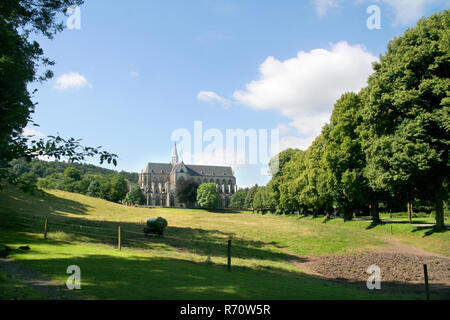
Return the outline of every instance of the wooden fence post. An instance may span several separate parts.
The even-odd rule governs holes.
[[[47,237],[48,227],[48,218],[45,218],[44,229],[44,239],[48,238]]]
[[[425,283],[426,295],[426,299],[429,300],[430,300],[429,288],[428,281],[427,264],[425,264],[423,265],[424,273]]]
[[[121,250],[121,228],[119,225],[118,230],[118,248],[120,252]]]
[[[390,228],[390,234],[392,235],[393,234],[392,225],[391,223]]]
[[[231,241],[233,240],[229,239],[228,242],[228,257],[227,270],[230,271],[231,269]]]

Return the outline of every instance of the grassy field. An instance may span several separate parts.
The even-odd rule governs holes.
[[[307,259],[318,255],[345,254],[371,246],[385,246],[389,239],[396,239],[430,251],[449,256],[450,233],[434,233],[431,228],[418,228],[408,224],[394,225],[392,236],[387,225],[372,227],[369,222],[359,221],[347,222],[337,219],[326,221],[300,216],[259,215],[248,212],[212,212],[197,210],[128,207],[81,195],[52,190],[40,195],[25,195],[13,188],[6,188],[0,194],[0,243],[6,244],[14,249],[25,244],[31,245],[31,251],[12,250],[11,256],[19,263],[33,268],[63,284],[67,278],[66,269],[69,265],[79,265],[82,271],[82,288],[80,298],[117,299],[379,299],[417,298],[409,295],[390,295],[353,286],[334,283],[306,274],[292,264],[291,259]],[[170,223],[163,238],[144,238],[141,232],[146,218],[163,216]],[[227,240],[232,236],[232,271],[227,271]],[[117,250],[117,226],[121,226],[123,245],[122,251]],[[49,222],[48,239],[43,240],[43,227],[45,217]],[[4,293],[0,298],[7,298],[12,295]]]
[[[5,273],[0,271],[0,299],[13,300],[40,300],[47,298],[42,294],[24,284],[19,280]]]

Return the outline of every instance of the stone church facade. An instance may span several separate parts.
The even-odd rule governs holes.
[[[225,208],[229,206],[231,196],[237,191],[236,180],[231,167],[223,166],[189,165],[180,162],[175,144],[171,163],[148,163],[139,175],[139,185],[147,200],[148,205],[152,206],[175,207],[184,206],[177,200],[176,193],[177,183],[191,179],[200,184],[205,183],[215,183],[222,199],[222,207]]]

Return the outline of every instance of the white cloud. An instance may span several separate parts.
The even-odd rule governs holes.
[[[377,58],[360,45],[350,45],[344,41],[332,45],[330,50],[322,49],[316,49],[309,52],[299,51],[296,57],[281,62],[273,57],[268,57],[259,67],[260,75],[259,79],[248,83],[245,90],[236,91],[233,96],[240,103],[251,107],[257,110],[277,110],[292,121],[288,124],[296,129],[302,140],[291,139],[290,142],[297,142],[299,146],[303,146],[307,141],[312,142],[315,137],[320,134],[322,126],[329,120],[334,103],[345,92],[352,91],[356,92],[365,86],[368,77],[372,72],[372,64]]]
[[[336,0],[313,0],[313,2],[316,7],[316,11],[317,13],[320,17],[325,16],[330,8],[337,7],[338,5]]]
[[[315,137],[311,136],[305,138],[293,136],[288,136],[284,137],[281,137],[279,143],[279,147],[278,151],[280,152],[289,148],[291,148],[305,150],[310,146],[313,141],[314,141]]]
[[[88,82],[85,77],[81,75],[77,72],[68,72],[70,73],[63,74],[56,79],[56,83],[54,87],[58,90],[65,90],[73,88],[90,87],[92,86],[88,83]]]
[[[386,3],[394,9],[396,17],[393,25],[408,25],[416,23],[421,17],[425,15],[425,5],[432,2],[434,0],[382,0],[382,2]]]
[[[221,104],[224,108],[226,108],[230,107],[231,103],[231,101],[220,96],[214,92],[208,91],[202,91],[198,93],[197,98],[198,100],[208,102],[217,102]]]
[[[284,124],[278,124],[277,127],[278,131],[279,129],[279,134],[281,135],[285,135],[289,134],[290,130],[289,126],[288,126]]]

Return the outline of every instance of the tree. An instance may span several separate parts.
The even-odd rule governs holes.
[[[249,190],[245,199],[245,207],[248,208],[253,208],[253,203],[254,197],[258,189],[258,185],[252,186]]]
[[[101,191],[101,184],[97,179],[93,179],[88,188],[87,195],[93,197],[100,197]]]
[[[245,200],[249,190],[247,189],[241,189],[231,196],[230,207],[233,208],[244,208],[245,206]]]
[[[271,192],[269,188],[264,186],[263,187],[259,187],[254,197],[253,206],[252,206],[257,212],[261,213],[265,213],[268,211],[274,212],[274,204]]]
[[[279,205],[280,201],[281,193],[280,188],[284,181],[286,177],[289,173],[285,169],[292,159],[297,157],[302,151],[298,149],[289,148],[281,152],[270,160],[269,165],[270,171],[272,178],[268,185],[273,195],[273,201],[277,204],[276,209],[277,213],[283,213],[290,210]]]
[[[36,104],[32,101],[32,96],[27,88],[30,83],[37,81],[42,82],[51,78],[53,74],[50,70],[46,70],[42,75],[38,75],[38,69],[46,68],[55,64],[43,55],[43,50],[37,42],[30,39],[32,32],[39,33],[51,39],[58,32],[62,31],[64,27],[64,21],[57,21],[61,13],[65,13],[68,7],[82,4],[83,0],[3,0],[0,4],[0,44],[2,49],[0,63],[0,182],[4,180],[21,186],[15,176],[11,175],[7,163],[13,159],[24,158],[29,161],[40,156],[46,156],[58,159],[64,157],[71,161],[83,161],[85,157],[100,156],[100,163],[106,161],[115,165],[117,156],[93,147],[85,147],[81,145],[79,140],[73,138],[65,139],[58,136],[51,136],[39,139],[23,135],[23,130],[29,123],[33,123],[31,116],[35,109]]]
[[[358,131],[358,127],[362,124],[361,105],[361,99],[357,94],[349,92],[342,95],[335,104],[331,117],[329,125],[324,127],[323,132],[325,143],[324,159],[328,172],[328,186],[333,193],[334,199],[337,204],[344,214],[346,221],[351,219],[355,210],[367,206],[369,202],[376,203],[375,197],[364,175],[364,171],[366,166],[366,158],[361,145],[361,137]],[[378,211],[377,210],[373,217],[374,222],[379,223]]]
[[[192,179],[185,180],[181,178],[178,182],[176,189],[176,195],[180,202],[186,204],[188,208],[189,207],[193,206],[197,199],[197,190],[199,186],[197,182]]]
[[[375,72],[370,76],[364,99],[363,117],[365,125],[364,135],[366,141],[364,145],[367,162],[367,176],[371,187],[376,190],[387,190],[394,194],[413,194],[423,198],[430,197],[434,198],[436,214],[436,228],[444,228],[443,202],[449,197],[447,188],[449,173],[450,118],[449,114],[450,106],[450,41],[448,35],[450,31],[450,10],[445,10],[426,18],[421,19],[414,28],[406,30],[403,35],[394,39],[389,43],[387,52],[374,67]]]
[[[209,210],[212,210],[217,208],[220,206],[221,198],[218,191],[215,183],[203,183],[198,187],[197,192],[197,202],[200,206],[205,208]]]
[[[125,200],[126,202],[139,205],[142,205],[146,203],[146,199],[139,185],[135,185],[127,195],[126,199]]]
[[[332,210],[333,200],[333,195],[327,184],[327,179],[329,175],[329,172],[324,162],[324,155],[326,147],[326,142],[323,135],[320,135],[314,140],[312,144],[304,154],[304,168],[300,175],[299,180],[300,187],[299,190],[298,200],[302,207],[311,211],[314,216],[325,213],[327,214]]]
[[[36,174],[32,172],[27,172],[22,174],[18,180],[18,186],[23,190],[32,193],[35,189],[38,179]]]
[[[299,195],[305,184],[302,174],[306,168],[305,156],[305,152],[301,150],[297,150],[296,154],[286,163],[282,170],[282,176],[271,180],[268,185],[272,190],[275,195],[274,200],[277,213],[293,213],[305,207],[300,202]],[[279,198],[277,201],[276,190],[274,192],[273,181],[279,180]]]
[[[66,178],[73,179],[74,181],[78,181],[81,180],[82,174],[79,170],[73,167],[69,167],[64,171],[64,175]]]
[[[118,174],[115,174],[111,179],[111,184],[109,199],[114,202],[118,202],[124,199],[126,196],[128,192],[128,184],[124,177]]]

